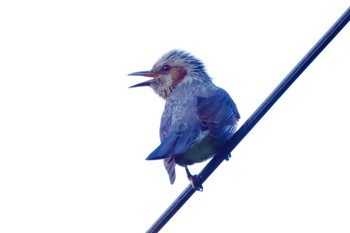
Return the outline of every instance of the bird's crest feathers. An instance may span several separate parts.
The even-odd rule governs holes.
[[[185,51],[181,50],[172,50],[162,56],[155,64],[153,68],[154,69],[158,69],[156,68],[161,67],[167,64],[174,66],[180,66],[186,68],[187,71],[189,75],[196,75],[200,76],[209,77],[206,71],[206,67],[202,61],[191,54]]]

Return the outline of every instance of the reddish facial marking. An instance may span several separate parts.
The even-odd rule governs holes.
[[[180,83],[184,78],[186,74],[186,70],[182,67],[173,67],[171,70],[171,77],[173,81],[173,83],[172,88],[176,87],[176,85]]]

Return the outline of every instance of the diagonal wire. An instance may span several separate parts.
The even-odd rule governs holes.
[[[323,36],[310,50],[291,71],[272,92],[250,117],[240,128],[222,149],[203,169],[198,175],[197,186],[201,185],[214,171],[223,161],[227,156],[241,141],[250,131],[274,104],[284,93],[300,75],[335,37],[345,26],[350,21],[350,6],[339,18]],[[176,213],[196,191],[189,184],[185,189],[176,199],[164,212],[147,231],[147,233],[152,233],[159,232],[163,227]]]

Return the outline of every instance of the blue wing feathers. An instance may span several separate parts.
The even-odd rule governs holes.
[[[187,151],[191,143],[193,142],[197,135],[191,130],[186,130],[182,131],[177,131],[170,133],[164,141],[145,159],[147,160],[151,160],[162,159],[181,154]]]
[[[235,104],[229,95],[222,89],[220,89],[212,95],[208,97],[199,97],[197,103],[197,111],[199,119],[203,122],[203,125],[208,128],[211,136],[219,140],[227,141],[233,134],[235,130],[237,122],[240,117]]]

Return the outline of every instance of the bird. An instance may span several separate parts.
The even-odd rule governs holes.
[[[222,88],[215,85],[207,72],[206,67],[202,61],[190,53],[180,49],[174,49],[162,55],[153,66],[151,70],[135,72],[128,74],[128,76],[144,76],[151,79],[129,87],[131,88],[148,86],[157,94],[166,101],[161,118],[159,133],[161,143],[154,151],[149,154],[146,160],[158,160],[162,159],[172,185],[175,181],[176,176],[175,169],[176,164],[185,168],[187,176],[191,183],[193,188],[197,190],[203,190],[202,186],[197,184],[196,175],[193,176],[189,171],[188,166],[208,160],[217,154],[222,146],[233,136],[236,131],[240,115],[235,103],[228,93]]]

